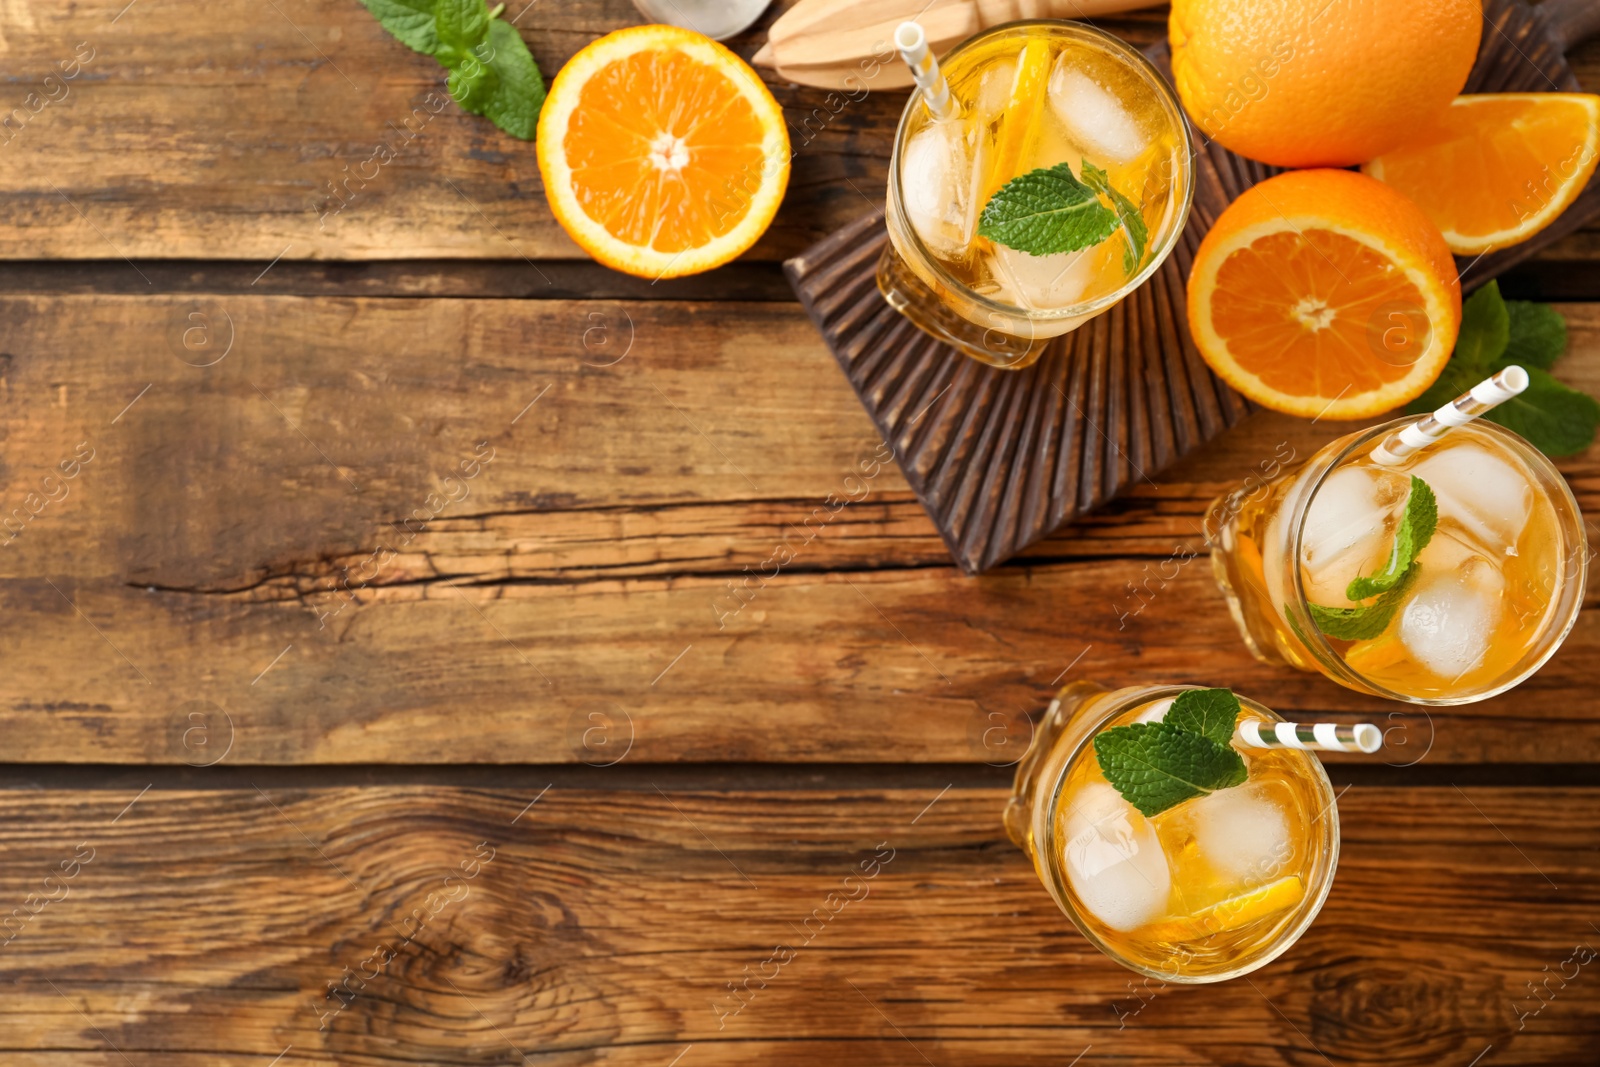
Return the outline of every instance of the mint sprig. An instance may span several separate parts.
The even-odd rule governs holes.
[[[1230,743],[1240,707],[1238,699],[1227,689],[1187,690],[1176,698],[1162,722],[1133,724],[1109,728],[1095,737],[1094,746],[1099,767],[1109,783],[1146,817],[1152,817],[1189,799],[1242,784],[1249,774],[1242,758]]]
[[[499,19],[503,4],[490,11],[484,0],[361,0],[364,5],[392,35],[417,52],[430,55],[449,71],[447,87],[450,94],[465,111],[485,116],[506,132],[527,141],[533,139],[546,91],[540,71],[517,30]]]
[[[1308,605],[1309,612],[1314,623],[1322,633],[1337,640],[1356,641],[1373,639],[1381,635],[1386,629],[1420,574],[1420,564],[1411,563],[1403,572],[1397,584],[1382,594],[1372,604],[1349,607],[1332,608],[1313,604]]]
[[[1346,598],[1353,602],[1377,598],[1373,603],[1348,607],[1332,607],[1310,604],[1308,608],[1313,622],[1326,635],[1338,640],[1368,640],[1383,633],[1418,576],[1420,565],[1415,561],[1435,533],[1438,516],[1436,496],[1429,485],[1420,478],[1411,475],[1408,498],[1396,530],[1395,541],[1384,569],[1373,575],[1355,577],[1346,587]]]
[[[1109,238],[1120,225],[1127,232],[1130,250],[1125,252],[1124,265],[1131,273],[1143,256],[1148,232],[1135,204],[1111,188],[1106,172],[1083,160],[1083,182],[1076,177],[1068,163],[1035,169],[1010,180],[992,195],[979,217],[978,234],[996,243],[1036,257],[1090,248]],[[1098,194],[1105,194],[1115,207],[1107,207]]]
[[[1405,510],[1396,532],[1395,542],[1384,570],[1374,575],[1354,578],[1347,586],[1346,597],[1354,603],[1390,591],[1399,583],[1431,539],[1437,526],[1438,514],[1436,497],[1428,484],[1419,477],[1412,476]]]
[[[1137,205],[1111,186],[1108,173],[1084,159],[1082,166],[1082,180],[1096,192],[1110,199],[1127,238],[1123,256],[1123,266],[1126,274],[1133,275],[1143,260],[1148,236],[1148,228]]]
[[[1223,688],[1185,690],[1176,698],[1163,719],[1165,723],[1186,731],[1203,735],[1223,745],[1230,744],[1241,707],[1239,700],[1229,689]]]
[[[1531,383],[1526,391],[1481,416],[1523,436],[1547,455],[1558,457],[1580,453],[1593,442],[1600,423],[1600,405],[1593,397],[1559,383],[1548,371],[1567,348],[1565,319],[1550,305],[1503,300],[1496,282],[1491,281],[1466,300],[1454,354],[1435,383],[1406,409],[1407,413],[1422,414],[1447,403],[1485,378],[1513,364],[1526,368]]]

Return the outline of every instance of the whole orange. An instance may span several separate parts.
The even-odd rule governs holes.
[[[1365,162],[1402,144],[1418,125],[1442,111],[1463,88],[1476,56],[1482,28],[1481,0],[1172,0],[1169,27],[1174,83],[1191,120],[1209,137],[1241,155],[1283,167],[1345,166]]]

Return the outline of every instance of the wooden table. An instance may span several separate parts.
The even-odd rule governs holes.
[[[1430,718],[1247,657],[1201,559],[1183,566],[1207,501],[1286,442],[1303,455],[1344,428],[1263,414],[1096,516],[979,580],[959,575],[893,466],[872,477],[868,497],[795,534],[880,442],[783,281],[778,262],[880,199],[899,93],[875,93],[834,113],[823,92],[778,86],[798,147],[787,205],[747,261],[697,278],[649,285],[585,262],[550,219],[529,146],[452,107],[404,127],[441,72],[394,41],[353,0],[83,1],[0,7],[9,137],[0,146],[4,524],[0,883],[6,908],[0,1060],[9,1065],[576,1064],[1595,1064],[1600,1013],[1600,869],[1600,616],[1594,595],[1559,657],[1511,695]],[[1093,951],[1056,910],[998,821],[1013,763],[1054,684],[1078,679],[1227,683],[1295,716],[1377,720],[1390,732],[1390,763],[1334,763],[1344,830],[1341,869],[1322,917],[1290,953],[1247,980],[1187,990],[1140,982]],[[1600,229],[1573,236],[1506,281],[1510,294],[1566,300],[1573,345],[1559,375],[1600,393]],[[532,5],[519,25],[547,74],[599,32],[635,21],[622,0]],[[1600,451],[1562,463],[1586,509],[1600,514]],[[805,546],[776,577],[749,577],[785,538]],[[1115,24],[1143,43],[1162,32],[1159,13]],[[881,867],[863,895],[842,879],[874,855]],[[1600,48],[1578,57],[1588,85],[1600,85]],[[359,173],[341,207],[328,190]],[[380,142],[398,158],[368,167]]]

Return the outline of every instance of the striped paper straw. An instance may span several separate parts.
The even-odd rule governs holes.
[[[1303,724],[1288,722],[1265,724],[1259,720],[1247,720],[1237,726],[1234,737],[1236,742],[1247,748],[1290,748],[1310,750],[1374,753],[1382,746],[1382,733],[1375,725],[1368,723],[1345,725],[1329,723]],[[1262,725],[1272,725],[1272,731],[1263,733]]]
[[[1375,462],[1393,466],[1442,437],[1450,430],[1470,422],[1489,410],[1524,391],[1530,382],[1527,372],[1519,366],[1512,365],[1476,385],[1466,393],[1422,419],[1403,428],[1385,439],[1371,454]]]
[[[930,111],[936,119],[944,120],[954,117],[956,108],[947,83],[927,45],[925,34],[921,26],[913,21],[905,21],[898,26],[894,34],[894,42],[901,57],[910,69],[914,81],[921,92]]]

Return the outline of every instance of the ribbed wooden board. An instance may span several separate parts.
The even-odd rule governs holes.
[[[1054,343],[1035,365],[1016,372],[982,365],[919,331],[882,300],[873,273],[887,236],[881,210],[842,228],[784,265],[792,284],[960,566],[970,574],[990,568],[1116,496],[1138,480],[1147,480],[1242,419],[1252,406],[1208,371],[1186,329],[1185,282],[1198,244],[1223,209],[1248,188],[1279,170],[1234,154],[1195,133],[1195,196],[1190,221],[1169,259],[1148,283],[1110,311]],[[1590,13],[1574,3],[1549,4],[1553,18],[1517,0],[1486,0],[1482,46],[1466,92],[1579,90],[1563,48],[1589,29]],[[1600,214],[1600,184],[1597,179],[1555,225],[1528,242],[1479,259],[1457,261],[1467,289],[1482,283]],[[1165,71],[1167,46],[1158,43],[1147,54]]]

